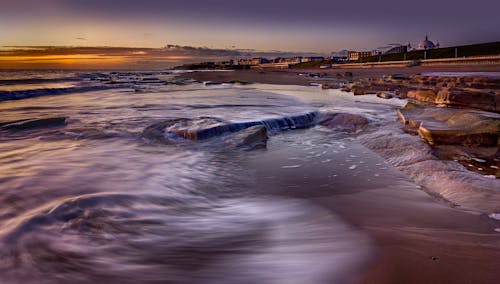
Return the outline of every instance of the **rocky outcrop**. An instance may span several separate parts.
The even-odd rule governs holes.
[[[378,153],[390,163],[406,174],[432,195],[439,196],[455,204],[487,212],[500,212],[499,180],[491,177],[486,177],[483,171],[476,173],[454,161],[457,155],[453,154],[451,160],[438,158],[435,154],[435,146],[431,147],[417,137],[405,134],[389,121],[384,126],[373,132],[368,132],[358,137],[361,144]]]
[[[4,122],[0,123],[0,129],[5,130],[24,130],[42,128],[61,126],[64,126],[66,123],[66,117],[59,117],[55,116],[53,117],[48,117],[34,118],[14,121]]]
[[[449,107],[472,108],[500,113],[500,79],[487,77],[466,77],[427,76],[417,75],[406,77],[397,75],[389,75],[382,78],[360,79],[349,85],[341,89],[344,91],[351,91],[356,95],[376,94],[382,92],[389,92],[400,98],[407,98],[413,101],[418,102],[438,104]]]
[[[437,104],[442,104],[447,106],[456,107],[466,107],[473,108],[490,111],[500,112],[500,94],[496,94],[494,91],[483,91],[479,90],[469,89],[446,88],[438,92],[437,96],[434,101]]]
[[[408,103],[404,108],[398,110],[398,117],[403,123],[405,131],[412,134],[417,134],[430,144],[453,144],[466,145],[497,146],[500,133],[500,114],[476,110],[430,107],[426,107],[412,103]]]

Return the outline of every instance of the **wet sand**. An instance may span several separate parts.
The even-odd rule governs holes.
[[[495,65],[471,66],[463,65],[461,66],[428,66],[406,67],[368,68],[336,68],[328,69],[310,68],[306,69],[260,70],[240,70],[224,72],[198,72],[181,74],[179,77],[184,78],[191,78],[202,81],[227,82],[235,80],[256,83],[272,84],[295,85],[310,85],[310,83],[319,83],[333,80],[353,80],[363,78],[376,78],[389,74],[413,75],[424,72],[496,72],[500,72],[500,65]],[[321,78],[312,78],[307,75],[311,73],[324,73],[325,77]],[[351,72],[353,76],[344,76],[346,72]]]
[[[500,234],[494,231],[497,224],[486,216],[475,212],[467,212],[460,208],[454,208],[444,201],[431,197],[395,168],[387,164],[377,154],[354,142],[348,142],[346,151],[335,154],[326,153],[320,156],[310,158],[303,166],[294,168],[281,166],[290,163],[290,157],[305,158],[310,150],[288,142],[309,135],[311,130],[284,134],[285,138],[274,138],[281,141],[270,141],[267,151],[257,154],[250,160],[251,168],[257,169],[257,194],[274,195],[304,199],[327,208],[358,229],[362,230],[375,240],[377,251],[362,273],[352,277],[359,277],[357,283],[498,283],[500,262]],[[327,148],[315,144],[313,152],[324,153]],[[357,164],[359,170],[351,170],[347,167],[351,164]],[[325,160],[333,160],[325,165]],[[332,177],[333,172],[338,176]],[[378,167],[379,171],[372,171]]]

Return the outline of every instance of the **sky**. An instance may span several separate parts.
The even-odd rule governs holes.
[[[233,55],[242,55],[249,51],[283,54],[292,53],[325,54],[341,50],[374,50],[394,43],[415,44],[427,34],[431,40],[439,42],[441,46],[448,46],[495,41],[500,41],[500,1],[488,0],[463,1],[437,0],[405,1],[398,0],[358,1],[308,0],[134,0],[0,0],[0,68],[63,67],[71,68],[102,67],[140,67],[144,68],[170,66],[180,63],[206,60]],[[167,44],[203,49],[164,49]],[[209,52],[210,48],[218,52]]]

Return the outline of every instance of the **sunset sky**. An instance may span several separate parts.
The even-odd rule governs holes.
[[[248,1],[226,0],[107,0],[18,0],[14,1],[2,0],[0,5],[0,68],[35,67],[63,68],[124,67],[171,66],[183,62],[215,58],[222,54],[215,53],[207,54],[208,49],[301,52],[327,54],[341,49],[358,50],[371,50],[393,43],[416,43],[426,35],[443,46],[447,46],[500,40],[500,18],[497,14],[500,8],[500,2],[491,0],[463,1],[399,1],[391,0],[369,1],[333,1],[329,0],[287,1],[259,0]],[[184,46],[205,47],[204,51],[174,50],[160,49],[168,44]]]

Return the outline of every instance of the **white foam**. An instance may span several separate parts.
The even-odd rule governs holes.
[[[281,168],[287,169],[290,168],[297,168],[302,166],[300,165],[290,165],[286,166],[282,166]]]
[[[490,218],[500,220],[500,213],[493,213],[489,215]]]
[[[348,168],[351,170],[353,170],[357,168],[357,165],[353,165]]]

